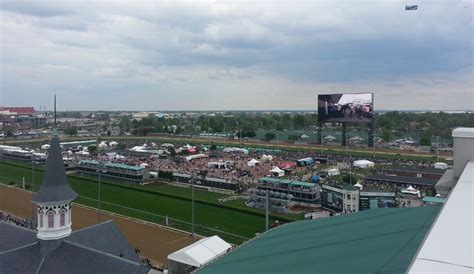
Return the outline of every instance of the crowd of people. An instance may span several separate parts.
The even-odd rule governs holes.
[[[0,220],[5,222],[13,224],[24,227],[29,227],[28,225],[28,221],[25,219],[17,217],[13,215],[11,215],[2,211],[0,211]]]
[[[342,170],[350,168],[352,162],[361,159],[369,159],[378,165],[411,166],[415,166],[420,168],[427,167],[431,167],[431,163],[427,161],[418,161],[399,159],[365,158],[346,155],[342,155],[287,151],[280,151],[276,152],[271,155],[271,160],[262,156],[269,154],[264,152],[258,152],[250,150],[248,154],[240,152],[205,151],[198,147],[196,153],[201,153],[206,156],[190,160],[186,160],[184,154],[177,154],[172,156],[168,154],[164,157],[151,154],[128,155],[125,157],[110,156],[110,154],[102,153],[95,155],[81,155],[79,160],[84,159],[104,161],[114,161],[112,162],[136,166],[145,164],[150,171],[165,171],[191,175],[196,170],[204,170],[209,178],[213,178],[220,179],[249,186],[257,182],[258,178],[264,177],[275,176],[270,170],[275,167],[280,167],[286,163],[295,163],[299,159],[310,157],[318,159],[322,159],[330,165],[336,166]],[[290,172],[285,173],[285,178],[297,181],[310,181],[312,176],[319,175],[319,170],[310,167],[293,165]],[[211,162],[215,162],[230,163],[217,168],[218,165],[207,165]],[[259,162],[254,166],[249,166],[248,162],[254,158]],[[389,188],[388,184],[381,182],[379,187],[382,189]],[[330,177],[326,177],[326,181],[330,183],[335,180]],[[381,173],[380,169],[374,169],[372,173]]]

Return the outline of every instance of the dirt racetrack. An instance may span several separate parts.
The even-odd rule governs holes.
[[[160,266],[166,263],[166,258],[169,254],[186,246],[192,243],[193,239],[186,233],[160,226],[140,221],[122,217],[114,214],[102,213],[100,221],[113,220],[133,247],[140,249],[142,255],[147,256],[155,265]],[[30,201],[31,197],[31,193],[20,189],[0,184],[0,210],[23,218],[31,219],[34,210],[33,205]],[[72,214],[72,229],[74,230],[93,225],[97,223],[97,211],[91,208],[87,208],[81,205],[74,204]]]

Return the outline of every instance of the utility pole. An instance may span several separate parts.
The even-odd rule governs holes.
[[[375,141],[376,143],[375,138],[375,134],[373,134],[373,138],[372,136],[373,140],[372,139],[373,144],[373,159],[375,159]]]
[[[97,219],[97,223],[100,223],[101,205],[101,179],[102,167],[103,166],[99,165],[99,175],[98,192],[98,204]]]
[[[436,148],[437,162],[439,162],[439,136],[437,136],[437,143]]]
[[[193,171],[191,176],[192,190],[192,221],[191,219],[192,225],[192,235],[194,238],[195,234],[195,215],[194,198],[195,194],[194,190],[195,178],[195,171]]]
[[[34,161],[34,156],[32,153],[32,193],[36,192],[35,191],[35,179],[34,174],[35,174],[34,170],[35,172]],[[35,213],[35,207],[33,203],[32,206],[32,223],[34,219],[36,214]]]

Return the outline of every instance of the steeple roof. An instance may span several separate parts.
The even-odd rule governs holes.
[[[68,183],[61,152],[59,141],[58,137],[53,137],[50,143],[49,154],[47,159],[46,166],[39,191],[32,197],[32,202],[37,203],[59,202],[63,201],[72,200],[77,197],[77,193],[72,189]]]

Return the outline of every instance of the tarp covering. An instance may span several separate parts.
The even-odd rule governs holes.
[[[279,167],[282,169],[290,169],[296,166],[296,163],[292,162],[283,162]]]

